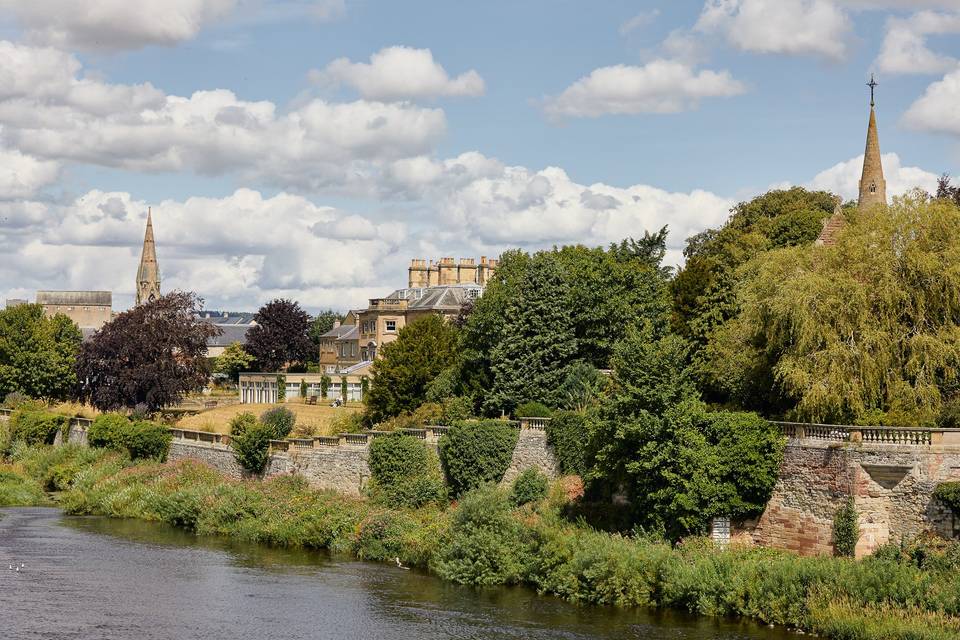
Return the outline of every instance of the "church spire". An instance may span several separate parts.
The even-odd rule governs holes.
[[[152,211],[148,207],[148,215],[140,263],[137,275],[136,288],[136,304],[138,305],[152,301],[160,297],[160,279],[155,247],[154,235],[152,223]]]
[[[859,185],[859,192],[858,207],[865,208],[877,204],[886,204],[886,184],[883,174],[875,112],[875,89],[877,84],[872,74],[868,85],[871,91],[870,112],[862,175]]]

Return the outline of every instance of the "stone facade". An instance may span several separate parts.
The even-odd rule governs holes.
[[[861,536],[855,552],[858,557],[870,554],[884,543],[911,539],[925,531],[934,531],[946,537],[960,537],[960,524],[950,511],[933,498],[933,491],[942,482],[960,480],[960,444],[887,444],[856,442],[840,442],[804,438],[791,440],[786,448],[785,458],[774,493],[759,521],[745,525],[754,541],[761,545],[792,550],[806,555],[829,554],[833,552],[832,529],[834,513],[851,496],[859,513]]]
[[[537,468],[549,478],[554,479],[560,476],[559,464],[551,446],[547,442],[546,430],[528,428],[520,430],[517,444],[514,450],[511,462],[504,475],[501,485],[506,485],[511,483],[525,470],[529,468]]]

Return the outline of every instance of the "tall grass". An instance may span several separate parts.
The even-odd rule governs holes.
[[[562,491],[553,491],[547,499],[515,508],[507,493],[488,486],[466,494],[454,508],[389,509],[377,503],[310,489],[300,477],[280,476],[263,481],[230,479],[195,461],[131,463],[119,454],[85,453],[79,447],[15,449],[18,474],[65,489],[60,503],[67,511],[163,521],[203,535],[225,535],[252,542],[349,552],[362,559],[388,561],[400,558],[405,564],[427,568],[445,579],[473,585],[524,584],[575,602],[620,606],[670,607],[713,616],[736,615],[810,631],[841,640],[939,640],[960,635],[960,556],[955,545],[930,546],[921,553],[888,551],[869,559],[803,558],[787,552],[734,546],[722,551],[707,539],[690,539],[675,547],[657,540],[603,533],[562,518]],[[55,470],[75,465],[58,480]]]

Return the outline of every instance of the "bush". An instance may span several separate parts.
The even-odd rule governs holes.
[[[125,434],[130,424],[130,420],[124,415],[117,413],[104,413],[94,419],[87,433],[87,442],[89,446],[123,451]]]
[[[126,430],[123,444],[132,460],[149,459],[157,460],[161,462],[165,460],[168,454],[172,436],[166,426],[150,421],[140,421],[130,423]]]
[[[31,506],[46,504],[46,496],[42,487],[33,479],[17,471],[13,468],[0,465],[0,507],[17,506]]]
[[[509,423],[499,420],[460,421],[451,427],[448,433],[441,438],[439,443],[440,459],[449,484],[454,494],[458,496],[485,483],[495,483],[500,481],[510,462],[518,439],[518,431]]]
[[[551,417],[553,411],[548,407],[542,403],[538,402],[525,402],[517,407],[513,413],[515,418],[526,417],[542,417],[546,418]]]
[[[453,515],[449,533],[440,543],[431,566],[442,578],[461,584],[484,585],[512,584],[519,583],[527,573],[527,568],[531,564],[532,532],[513,517],[511,506],[503,492],[491,485],[465,494]]]
[[[11,391],[5,395],[2,405],[3,408],[12,409],[17,409],[23,404],[30,402],[31,400],[28,396],[18,391]]]
[[[586,444],[588,440],[587,419],[581,414],[570,411],[557,411],[546,425],[547,441],[553,448],[560,466],[561,472],[568,475],[585,475],[588,466]]]
[[[548,480],[546,476],[536,468],[531,467],[526,469],[518,476],[514,482],[511,493],[511,499],[514,505],[519,506],[540,500],[546,496],[548,485]]]
[[[855,553],[855,548],[860,536],[858,519],[859,515],[854,504],[853,498],[848,498],[835,514],[833,524],[833,541],[836,554],[842,556],[853,557]]]
[[[126,452],[134,460],[151,459],[162,461],[166,459],[172,437],[166,426],[146,420],[131,421],[120,413],[105,413],[96,418],[87,433],[87,443],[91,446]]]
[[[955,481],[953,482],[945,482],[938,485],[934,491],[933,496],[948,506],[955,515],[960,517],[960,482]]]
[[[43,411],[22,408],[15,411],[10,418],[10,442],[20,441],[28,445],[53,444],[58,431],[65,430],[69,423],[69,419],[65,416]]]
[[[233,417],[229,423],[230,431],[230,435],[235,438],[241,435],[249,428],[257,424],[258,422],[254,414],[250,412],[243,412]]]
[[[273,439],[281,440],[287,437],[292,431],[296,422],[296,417],[294,413],[285,407],[276,407],[263,412],[260,417],[260,421],[273,429]]]
[[[363,431],[363,413],[340,409],[330,422],[332,433],[358,433]]]
[[[446,425],[450,425],[458,421],[469,419],[473,414],[473,402],[471,398],[464,396],[455,396],[444,399],[442,403],[443,409],[440,423]]]
[[[436,457],[424,442],[414,437],[397,433],[374,439],[370,446],[369,461],[372,481],[370,489],[373,496],[380,498],[390,506],[416,508],[431,502],[442,502],[447,496]]]
[[[236,461],[246,470],[258,474],[263,472],[268,461],[270,441],[275,436],[274,427],[261,423],[257,423],[249,427],[238,436],[234,437],[231,442]]]

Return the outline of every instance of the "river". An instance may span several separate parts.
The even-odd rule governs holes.
[[[277,549],[216,538],[199,538],[166,525],[133,520],[67,516],[52,508],[0,508],[0,638],[15,640],[149,640],[374,639],[378,640],[489,639],[567,640],[640,638],[654,640],[783,640],[796,635],[744,622],[718,620],[678,614],[574,605],[521,588],[477,589],[453,585],[423,573],[316,552]],[[11,563],[26,565],[19,572],[8,569]]]

